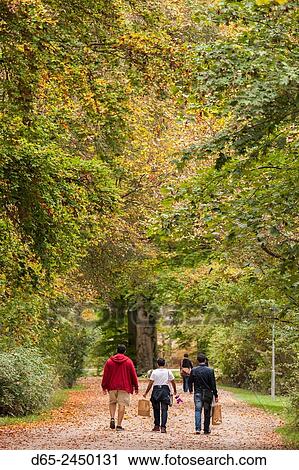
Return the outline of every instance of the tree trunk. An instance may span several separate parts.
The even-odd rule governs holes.
[[[141,297],[139,297],[136,306],[136,322],[135,326],[136,330],[136,335],[135,339],[136,343],[136,357],[137,373],[140,374],[144,373],[153,368],[156,358],[157,335],[156,328],[156,320],[155,315],[151,312],[150,305]]]
[[[128,346],[127,351],[128,349],[128,354],[133,360],[136,364],[136,338],[137,334],[136,323],[137,311],[134,307],[134,309],[129,309],[128,312]]]

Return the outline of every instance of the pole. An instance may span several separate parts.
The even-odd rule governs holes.
[[[271,398],[274,399],[275,399],[275,322],[273,322],[272,329],[272,361],[271,380]]]

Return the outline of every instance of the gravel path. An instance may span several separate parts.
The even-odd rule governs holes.
[[[194,410],[192,396],[181,393],[184,403],[180,405],[174,404],[170,410],[167,434],[151,433],[152,418],[137,417],[137,396],[133,396],[131,406],[127,411],[123,425],[127,430],[121,434],[109,429],[108,398],[100,392],[100,383],[99,378],[91,377],[81,381],[86,387],[82,390],[74,390],[70,392],[69,398],[63,407],[52,411],[51,416],[44,421],[28,424],[0,427],[0,449],[191,449],[284,449],[285,447],[279,435],[275,432],[275,428],[282,423],[280,419],[272,416],[262,410],[250,406],[234,399],[231,393],[220,390],[220,401],[222,405],[223,419],[222,425],[212,427],[212,433],[208,435],[194,435]],[[145,383],[141,387],[142,392],[146,387]]]

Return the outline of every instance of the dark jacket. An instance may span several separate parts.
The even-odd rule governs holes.
[[[193,367],[193,365],[190,359],[186,358],[183,358],[181,362],[181,368],[187,368],[192,369]]]
[[[189,378],[189,385],[192,392],[194,387],[194,393],[202,392],[203,390],[207,390],[213,393],[216,399],[218,396],[218,392],[216,386],[216,382],[214,372],[214,370],[204,364],[200,364],[200,365],[192,369]]]
[[[168,385],[164,385],[160,386],[154,386],[152,392],[150,402],[151,400],[152,404],[159,402],[164,403],[168,405],[170,405],[170,389]]]

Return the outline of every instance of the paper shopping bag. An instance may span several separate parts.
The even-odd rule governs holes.
[[[150,401],[146,399],[140,399],[138,402],[138,415],[141,416],[145,416],[149,417],[150,415]]]
[[[212,424],[214,425],[218,425],[222,423],[222,413],[221,406],[219,403],[215,403],[215,404],[212,408]]]

